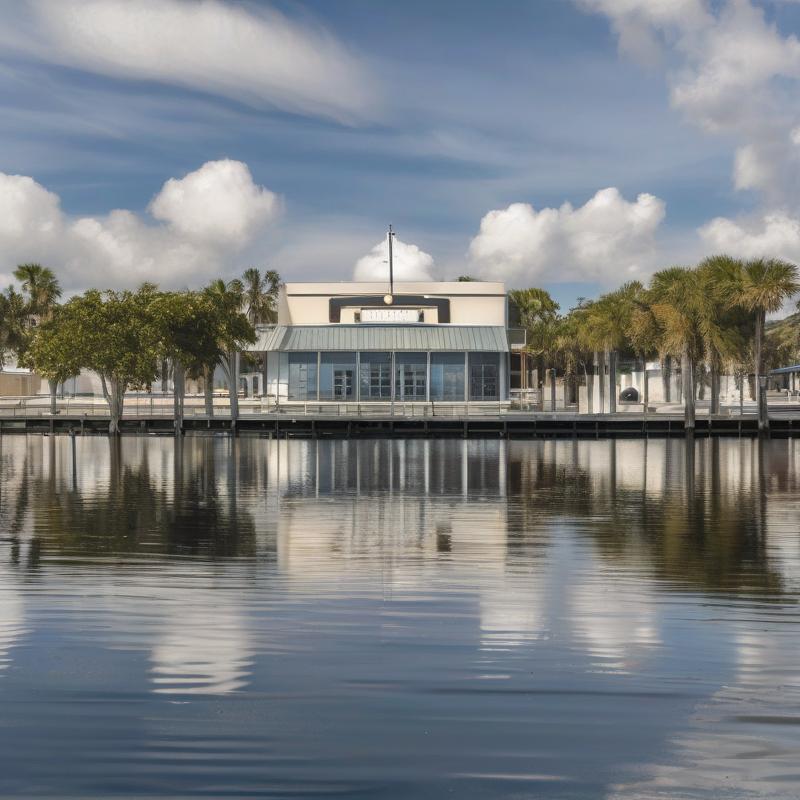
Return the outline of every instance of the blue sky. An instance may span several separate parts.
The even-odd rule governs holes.
[[[233,275],[251,263],[277,268],[288,279],[349,279],[359,259],[380,278],[381,255],[368,256],[391,221],[399,232],[401,268],[410,276],[451,277],[466,273],[548,288],[565,304],[673,263],[691,261],[719,249],[800,259],[800,236],[793,180],[800,171],[796,84],[800,74],[800,4],[749,0],[532,0],[526,2],[265,2],[151,0],[0,0],[6,25],[0,39],[0,208],[10,222],[0,222],[0,276],[7,278],[17,260],[47,260],[70,289],[153,278],[167,285],[199,285],[215,274]]]

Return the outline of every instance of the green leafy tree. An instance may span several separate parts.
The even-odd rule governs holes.
[[[208,298],[200,292],[184,291],[180,292],[161,292],[154,295],[149,309],[158,332],[160,357],[161,361],[168,361],[172,366],[174,393],[174,412],[176,431],[182,431],[185,400],[185,380],[187,375],[198,377],[205,374],[205,365],[218,357],[218,351],[215,326],[211,305]]]
[[[57,398],[55,387],[81,371],[81,350],[65,336],[57,313],[36,328],[24,355],[22,362],[48,381],[50,388],[50,413],[57,414]]]
[[[157,374],[158,361],[162,343],[160,326],[154,316],[152,306],[157,293],[154,286],[145,283],[137,292],[125,291],[121,292],[92,290],[69,300],[52,320],[52,347],[57,350],[70,369],[83,368],[95,371],[100,377],[104,397],[108,403],[110,415],[109,433],[119,434],[126,390],[148,388]]]

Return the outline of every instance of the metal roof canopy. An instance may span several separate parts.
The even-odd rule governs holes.
[[[795,372],[800,372],[800,364],[796,364],[798,365],[789,366],[772,370],[771,369],[770,374],[785,374]]]
[[[256,343],[246,348],[248,352],[282,351],[406,351],[509,352],[505,327],[499,326],[441,325],[412,324],[408,325],[396,325],[359,323],[353,324],[282,326],[259,330]]]

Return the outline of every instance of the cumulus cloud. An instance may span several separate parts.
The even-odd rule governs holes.
[[[735,221],[721,217],[715,218],[699,229],[700,236],[711,252],[726,252],[745,258],[776,257],[800,264],[800,220],[784,212],[773,212],[751,220]]]
[[[104,216],[73,218],[63,212],[58,197],[29,177],[0,173],[0,248],[5,264],[39,260],[56,270],[66,288],[133,286],[148,279],[170,286],[196,284],[230,271],[231,261],[277,214],[280,206],[276,194],[255,184],[246,165],[234,160],[211,161],[180,179],[168,180],[149,205],[154,221],[126,210],[115,210]]]
[[[415,245],[405,243],[395,237],[393,244],[393,269],[394,279],[398,281],[422,281],[433,280],[432,272],[434,265],[434,258]],[[388,240],[384,239],[373,247],[369,252],[358,260],[354,269],[354,280],[361,281],[388,281],[389,270],[388,265]]]
[[[795,135],[800,117],[800,41],[793,35],[786,36],[765,19],[764,11],[749,0],[726,0],[714,4],[700,0],[576,0],[581,7],[606,15],[618,35],[621,50],[651,61],[653,53],[662,50],[670,67],[668,77],[672,105],[702,129],[732,137],[738,142],[733,177],[736,188],[759,190],[772,205],[797,204],[796,186],[800,177],[800,159]]]
[[[154,218],[167,222],[176,230],[188,236],[207,240],[236,242],[246,238],[277,210],[278,198],[273,192],[254,184],[249,170],[245,164],[231,160],[211,161],[181,179],[169,179],[148,207]]]
[[[376,98],[366,68],[327,31],[306,21],[299,23],[266,6],[258,9],[219,0],[28,0],[4,11],[4,23],[0,32],[0,47],[52,63],[122,79],[149,80],[233,98],[256,107],[273,107],[297,113],[329,117],[348,122],[371,116]]]
[[[566,202],[559,208],[545,208],[538,211],[527,203],[514,203],[506,208],[491,211],[483,217],[478,235],[471,241],[469,253],[479,273],[486,278],[506,280],[515,284],[540,281],[589,281],[615,282],[641,276],[651,270],[655,253],[655,234],[665,215],[665,203],[651,194],[640,194],[634,202],[627,201],[615,187],[600,190],[582,206],[577,208]]]

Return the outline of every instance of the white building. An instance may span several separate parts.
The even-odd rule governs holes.
[[[449,402],[500,402],[508,400],[511,373],[505,285],[497,282],[396,282],[390,294],[386,283],[287,283],[282,287],[278,302],[278,325],[260,328],[257,342],[248,350],[261,357],[262,374],[251,378],[248,393],[278,397],[281,401],[352,402],[392,401]]]

